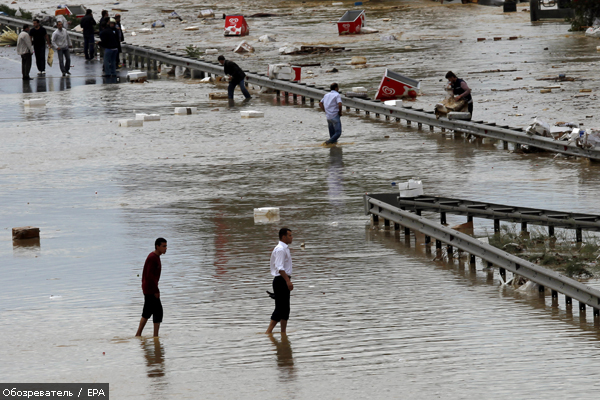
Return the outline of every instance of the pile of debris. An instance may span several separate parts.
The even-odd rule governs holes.
[[[16,46],[18,37],[17,33],[10,29],[11,28],[6,27],[0,36],[0,47],[7,46]]]
[[[532,124],[527,127],[526,130],[527,134],[552,138],[561,141],[565,141],[569,144],[573,143],[579,147],[588,149],[590,148],[594,148],[600,145],[600,129],[589,128],[587,129],[581,129],[579,123],[569,122],[557,122],[552,126],[546,122],[538,118],[535,118]]]
[[[345,51],[350,51],[345,49],[345,47],[321,46],[286,46],[279,49],[279,54],[290,55],[313,55],[329,53],[337,53]]]

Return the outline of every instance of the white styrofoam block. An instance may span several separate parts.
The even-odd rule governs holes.
[[[248,110],[246,111],[241,111],[240,113],[242,118],[259,118],[264,117],[264,112]]]
[[[408,182],[398,184],[400,195],[400,197],[415,197],[423,195],[423,188],[422,181],[410,179]]]
[[[25,106],[46,106],[46,101],[42,99],[31,99],[29,100],[25,100],[24,103]]]
[[[388,106],[394,106],[394,107],[398,106],[398,107],[402,105],[402,101],[400,100],[386,100],[388,101],[384,101],[384,104]]]
[[[278,70],[277,72],[280,74],[292,74],[293,72],[291,66],[281,66]]]
[[[278,73],[277,75],[276,73],[277,79],[286,80],[291,80],[295,78],[295,74],[289,73]]]
[[[120,127],[139,127],[143,126],[143,120],[131,119],[119,119],[118,122]]]
[[[280,213],[280,209],[277,207],[263,207],[261,208],[254,208],[254,217],[266,217],[270,218],[279,217]]]
[[[471,113],[467,112],[448,112],[447,117],[452,120],[467,120],[471,119]]]
[[[205,52],[205,54],[217,54],[219,52],[218,49],[206,49]]]
[[[197,108],[195,107],[176,107],[174,113],[177,115],[187,115],[196,114],[197,112]]]
[[[158,114],[146,114],[142,113],[140,114],[136,114],[136,120],[149,121],[160,121],[160,115]]]
[[[128,72],[127,77],[128,80],[136,80],[144,78],[147,78],[147,73],[142,71],[131,71],[133,72]]]
[[[352,90],[352,92],[359,93],[363,93],[367,92],[367,88],[363,87],[353,87]]]

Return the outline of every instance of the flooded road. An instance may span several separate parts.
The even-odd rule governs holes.
[[[552,309],[550,299],[516,293],[478,266],[474,272],[462,263],[432,262],[433,256],[391,232],[373,228],[363,212],[362,193],[390,190],[390,183],[417,177],[424,181],[426,193],[553,209],[597,213],[600,166],[584,161],[544,155],[513,155],[494,142],[468,143],[440,134],[350,113],[343,117],[342,145],[331,149],[318,146],[327,136],[324,115],[315,107],[279,103],[270,95],[259,96],[247,104],[229,108],[226,101],[207,100],[216,87],[167,78],[145,84],[79,85],[65,91],[1,94],[0,203],[0,258],[2,336],[0,376],[4,382],[110,382],[111,394],[115,399],[257,399],[294,398],[514,399],[542,396],[565,399],[596,399],[600,384],[600,334],[589,312],[586,319],[560,305]],[[272,338],[264,335],[274,303],[265,293],[271,286],[268,263],[281,225],[293,229],[294,288],[287,340],[278,333]],[[160,339],[134,337],[143,303],[140,280],[143,262],[158,235],[169,240],[160,285],[165,313]],[[32,224],[41,228],[40,246],[13,247],[10,228]],[[161,122],[146,122],[143,128],[117,128],[117,119],[133,116],[135,112],[160,113]],[[280,206],[281,222],[273,224],[254,224],[253,207]],[[173,107],[184,104],[198,107],[199,115],[173,116]],[[24,98],[46,98],[46,108],[23,108]],[[263,110],[265,119],[240,119],[239,110]],[[476,221],[475,236],[484,236],[492,227],[487,221]],[[433,60],[424,69],[444,71],[450,67]],[[465,222],[462,217],[448,215],[449,225]],[[488,69],[504,67],[480,60]],[[585,114],[571,104],[570,111]]]

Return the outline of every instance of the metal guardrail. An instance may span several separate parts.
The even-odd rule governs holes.
[[[378,100],[361,99],[342,96],[342,103],[349,109],[364,110],[367,114],[374,113],[378,116],[383,115],[387,119],[395,118],[397,121],[404,120],[408,123],[415,122],[420,126],[424,124],[433,127],[471,134],[517,144],[530,146],[551,152],[597,160],[600,160],[600,149],[583,149],[575,145],[540,136],[528,135],[522,129],[508,126],[498,126],[494,123],[486,123],[482,121],[470,121],[450,120],[446,118],[437,119],[433,111],[427,111],[406,106],[395,107],[386,105]],[[136,46],[129,44],[123,44],[122,48],[125,53],[143,59],[159,61],[169,65],[181,66],[211,74],[224,75],[221,65],[215,61],[214,63],[203,61],[175,53],[143,46]],[[313,99],[319,100],[330,90],[326,88],[283,80],[271,79],[265,74],[254,72],[247,72],[247,82],[280,91]],[[10,17],[0,16],[0,21],[8,25],[20,27],[26,21]],[[83,40],[83,35],[75,32],[68,32],[74,40]]]
[[[445,197],[423,196],[408,198],[399,197],[397,193],[373,194],[372,196],[389,204],[398,206],[399,208],[415,212],[426,211],[434,211],[442,214],[442,223],[445,223],[445,213],[464,215],[472,217],[506,221],[511,222],[525,223],[570,229],[579,229],[589,231],[600,231],[600,215],[568,212],[516,206]]]
[[[572,298],[580,301],[580,310],[585,311],[584,304],[594,308],[594,316],[600,316],[600,291],[567,277],[520,258],[465,234],[431,221],[426,218],[393,206],[385,202],[374,198],[367,193],[364,198],[366,216],[370,214],[393,222],[411,230],[418,231],[429,237],[459,249],[484,260],[493,265],[524,277],[544,287],[550,288],[553,292],[559,292],[566,295],[568,304]]]

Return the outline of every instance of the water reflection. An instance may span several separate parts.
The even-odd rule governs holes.
[[[271,334],[268,336],[275,347],[277,359],[277,366],[280,373],[280,379],[283,381],[290,381],[295,379],[295,373],[293,355],[291,344],[286,334],[281,334],[281,338],[282,339],[278,340]]]
[[[29,258],[33,258],[38,257],[41,253],[40,242],[40,238],[30,238],[32,239],[27,239],[13,240],[13,256],[16,257]]]
[[[22,86],[23,92],[24,93],[31,93],[33,92],[31,84],[31,80],[23,80]]]
[[[142,339],[140,342],[144,351],[144,355],[146,359],[147,369],[147,376],[150,378],[159,378],[165,376],[164,365],[164,348],[160,342],[160,338],[155,337],[150,339]]]
[[[328,195],[330,203],[333,207],[333,211],[341,209],[344,205],[343,194],[343,173],[344,169],[343,156],[343,151],[341,147],[335,146],[330,148],[329,158],[328,175],[327,179],[328,187]]]
[[[36,80],[36,92],[46,92],[47,90],[47,81],[45,77],[38,77]]]
[[[59,90],[62,91],[71,89],[71,80],[69,76],[67,76],[60,80],[60,85]]]

